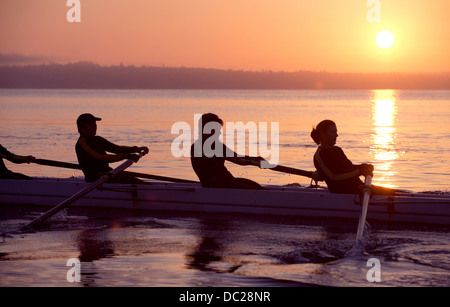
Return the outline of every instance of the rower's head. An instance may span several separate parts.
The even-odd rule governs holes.
[[[216,115],[217,114],[210,113],[206,113],[201,116],[201,117],[199,121],[199,127],[201,127],[201,130],[199,130],[199,134],[201,134],[203,140],[205,140],[209,137],[213,135],[219,136],[220,134],[220,129],[222,128],[223,124],[223,120]]]
[[[101,118],[96,117],[91,114],[87,113],[83,113],[85,114],[82,114],[78,117],[77,122],[78,132],[79,132],[81,136],[87,136],[85,137],[96,136],[97,126],[96,122],[101,120]]]
[[[315,143],[324,147],[331,147],[335,145],[337,137],[338,137],[336,124],[333,121],[329,120],[322,120],[311,132],[311,136]]]

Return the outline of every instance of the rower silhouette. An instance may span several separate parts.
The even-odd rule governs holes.
[[[131,159],[136,162],[139,158],[133,153],[138,153],[142,151],[148,153],[148,148],[135,146],[131,147],[125,146],[120,146],[112,143],[100,136],[96,136],[97,128],[97,121],[101,121],[101,118],[96,117],[91,114],[86,113],[80,115],[77,120],[77,125],[80,136],[76,144],[75,148],[79,164],[85,176],[85,182],[94,182],[102,176],[113,169],[109,167],[109,163],[116,162],[126,159]],[[118,174],[111,180],[116,183],[142,183],[144,182],[134,177],[122,174]],[[109,155],[107,152],[114,153]]]
[[[10,152],[0,144],[0,179],[11,179],[26,180],[30,180],[34,179],[30,177],[20,173],[16,173],[9,170],[7,168],[4,163],[3,158],[4,158],[9,161],[18,164],[25,163],[29,163],[35,161],[35,157],[30,155],[31,156],[22,156],[16,155]]]
[[[342,149],[335,145],[338,137],[337,128],[336,124],[330,120],[323,120],[311,131],[311,136],[315,143],[319,146],[314,156],[314,164],[320,175],[324,178],[328,188],[331,193],[349,194],[358,194],[362,191],[364,184],[359,177],[369,175],[373,177],[374,166],[370,164],[363,164],[355,165],[349,160]],[[372,194],[395,195],[395,190],[383,187],[371,185]]]
[[[219,140],[220,130],[223,125],[223,121],[215,114],[211,113],[207,113],[202,115],[199,121],[199,139],[194,142],[191,147],[191,164],[203,187],[214,188],[256,189],[264,189],[261,185],[254,181],[244,178],[237,178],[232,175],[225,166],[225,160],[240,165],[250,165],[252,161],[262,161],[263,157],[240,157]]]

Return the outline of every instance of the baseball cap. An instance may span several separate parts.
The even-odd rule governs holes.
[[[101,118],[96,117],[89,113],[84,113],[79,116],[77,120],[77,126],[79,127],[84,125],[84,124],[93,122],[97,121],[101,121]]]

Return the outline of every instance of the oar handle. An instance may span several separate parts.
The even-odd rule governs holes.
[[[118,173],[122,172],[134,163],[137,163],[141,157],[143,157],[146,153],[143,151],[142,151],[138,154],[137,155],[137,160],[131,159],[132,158],[128,159],[128,160],[109,172],[105,174],[105,176],[112,177]]]
[[[189,180],[177,178],[162,176],[155,175],[142,173],[127,171],[123,171],[123,174],[129,175],[134,177],[150,179],[164,181],[182,183],[200,183],[197,181]],[[43,159],[36,159],[33,163],[41,165],[58,167],[70,169],[74,169],[81,170],[81,168],[78,164],[58,161]]]
[[[269,165],[269,167],[264,167],[264,169],[269,169],[273,171],[276,171],[286,173],[293,174],[310,178],[316,181],[323,181],[323,179],[318,172],[314,171],[308,171],[289,167],[278,165]],[[249,160],[245,160],[248,161],[250,165],[257,166],[261,168],[261,161]]]
[[[76,169],[81,170],[81,168],[78,164],[65,162],[51,160],[43,159],[36,159],[33,163],[41,165],[58,167],[72,169]]]
[[[64,168],[81,170],[81,168],[79,164],[66,162],[57,161],[45,159],[35,159],[34,161],[30,161],[33,163],[46,166],[51,166]],[[147,154],[146,153],[142,151],[139,155],[139,160],[143,155]],[[6,158],[9,156],[7,156],[0,154],[0,158]]]

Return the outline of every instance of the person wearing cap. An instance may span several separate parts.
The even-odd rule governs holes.
[[[33,156],[22,156],[16,155],[10,152],[0,144],[0,179],[13,179],[30,180],[34,178],[32,178],[23,174],[13,172],[7,169],[3,161],[3,157],[4,158],[9,161],[18,164],[25,163],[29,163],[35,161],[35,157]]]
[[[79,164],[85,176],[85,182],[94,182],[104,174],[110,171],[109,163],[117,162],[126,159],[138,160],[138,156],[133,154],[143,151],[148,154],[148,148],[135,146],[131,147],[127,146],[120,146],[112,143],[100,136],[96,136],[97,130],[97,121],[101,121],[101,118],[96,117],[88,113],[84,113],[79,116],[77,120],[77,125],[80,136],[76,144],[75,148]],[[113,178],[113,182],[120,183],[142,183],[142,181],[134,177],[122,174],[118,174]]]

